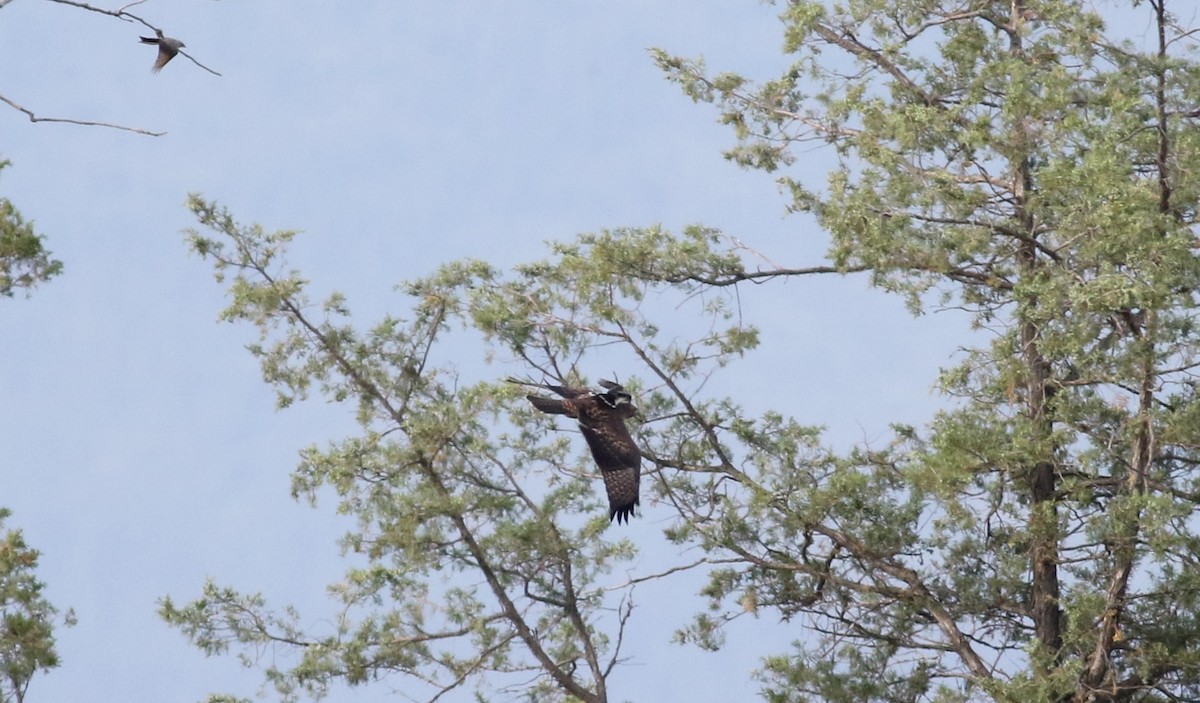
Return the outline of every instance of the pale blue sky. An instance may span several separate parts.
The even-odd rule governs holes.
[[[300,447],[352,433],[350,410],[314,403],[279,414],[245,345],[253,332],[214,322],[225,300],[204,262],[188,255],[179,230],[193,224],[182,203],[190,190],[218,199],[244,221],[304,230],[290,258],[321,290],[342,289],[361,321],[406,304],[391,286],[466,255],[508,265],[546,255],[545,243],[605,227],[704,224],[735,235],[785,266],[819,264],[826,237],[808,220],[789,216],[770,175],[741,171],[720,156],[733,139],[710,106],[695,106],[653,67],[647,47],[706,58],[710,66],[768,78],[785,64],[775,7],[755,2],[312,2],[308,0],[150,0],[133,10],[187,43],[186,51],[224,76],[217,78],[180,57],[153,75],[154,49],[137,42],[143,27],[42,0],[16,0],[0,10],[0,93],[41,115],[110,121],[169,133],[155,138],[97,128],[31,122],[0,105],[0,156],[14,163],[0,175],[0,188],[44,234],[66,273],[27,299],[0,300],[0,502],[43,556],[40,574],[54,603],[75,608],[80,625],[59,633],[63,667],[33,682],[30,701],[195,701],[216,690],[252,696],[261,679],[231,658],[206,659],[155,617],[158,597],[191,598],[206,577],[297,606],[315,622],[324,611],[323,587],[341,576],[335,541],[344,528],[327,504],[314,510],[289,498],[289,475]],[[868,290],[864,279],[830,277],[744,290],[744,311],[764,329],[763,348],[725,377],[722,387],[755,408],[775,407],[806,423],[826,425],[838,443],[886,438],[887,422],[927,418],[938,401],[929,389],[962,340],[961,315],[908,316],[900,300]],[[736,629],[726,652],[715,655],[669,644],[670,633],[704,604],[674,582],[640,589],[627,654],[633,662],[609,682],[615,700],[745,700],[752,696],[751,670],[768,645],[803,637],[803,631],[774,628],[771,612]],[[665,545],[665,507],[649,503],[631,525],[648,571]],[[336,700],[384,700],[398,680],[336,696]],[[794,170],[819,179],[829,156],[803,154]],[[480,369],[503,377],[519,369]]]

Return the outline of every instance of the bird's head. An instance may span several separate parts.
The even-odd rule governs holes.
[[[617,396],[613,402],[615,407],[623,418],[630,418],[638,415],[638,408],[633,404],[631,395],[624,393]]]
[[[637,409],[632,400],[632,396],[618,384],[607,381],[601,381],[601,385],[607,389],[604,393],[597,395],[607,406],[617,411],[620,416],[625,418],[632,417],[637,414]]]

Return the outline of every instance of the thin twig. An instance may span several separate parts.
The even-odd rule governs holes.
[[[167,132],[158,132],[105,122],[49,117],[40,117],[28,109],[0,94],[0,100],[17,110],[27,115],[31,122],[48,122],[65,123],[86,126],[97,126],[132,132],[149,136],[163,136]]]

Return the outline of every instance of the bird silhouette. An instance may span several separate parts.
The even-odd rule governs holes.
[[[639,494],[641,455],[625,423],[626,419],[635,415],[637,410],[632,401],[632,396],[619,384],[609,381],[599,381],[605,392],[596,392],[590,389],[536,383],[510,378],[509,382],[531,387],[546,389],[558,395],[561,399],[549,398],[532,394],[525,396],[535,408],[543,413],[564,415],[576,419],[604,480],[609,501],[610,519],[627,523],[640,503]]]
[[[179,53],[179,49],[187,46],[179,40],[165,36],[161,30],[156,30],[156,37],[139,37],[142,43],[156,45],[158,46],[158,52],[156,60],[151,70],[156,73],[160,71],[170,60]]]

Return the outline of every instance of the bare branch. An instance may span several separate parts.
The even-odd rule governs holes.
[[[111,123],[96,121],[79,120],[66,118],[40,117],[30,110],[0,94],[0,100],[17,110],[27,115],[31,122],[47,122],[64,123],[85,126],[95,126],[127,131],[154,137],[163,136],[167,132],[157,132]]]
[[[110,10],[94,6],[87,3],[74,0],[48,0],[50,1],[114,17],[123,21],[140,23],[157,34],[161,34],[162,30],[141,17],[126,11],[130,8],[140,4],[146,0],[136,0],[123,6],[116,10]],[[187,58],[199,67],[217,76],[221,76],[222,74],[208,67],[183,51],[177,52]],[[94,123],[82,123],[86,124],[96,124]]]
[[[94,12],[114,17],[123,21],[132,22],[138,22],[152,30],[157,30],[157,28],[142,18],[125,11],[127,7],[132,7],[142,1],[131,3],[117,10],[110,10],[93,6],[83,2],[79,2],[75,0],[48,0],[51,2],[67,5]]]
[[[223,75],[203,64],[196,59],[185,52],[179,49],[178,54],[187,58],[199,67],[208,72],[219,77]]]

